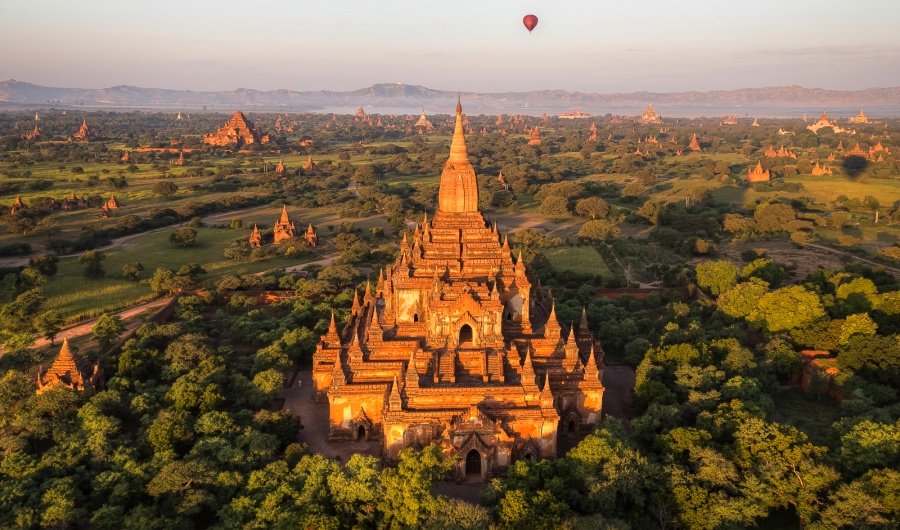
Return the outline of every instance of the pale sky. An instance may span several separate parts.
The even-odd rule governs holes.
[[[636,1],[584,0],[301,0],[283,1],[179,0],[122,1],[102,0],[0,0],[0,80],[13,79],[49,86],[99,88],[118,85],[197,90],[231,90],[237,88],[311,90],[353,90],[381,82],[403,82],[437,89],[493,92],[550,89],[591,92],[710,90],[792,85],[836,89],[900,86],[900,0],[654,0]],[[532,35],[521,25],[522,16],[533,13],[541,20]]]

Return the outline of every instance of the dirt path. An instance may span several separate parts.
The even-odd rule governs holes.
[[[900,276],[900,269],[895,268],[885,265],[863,258],[857,256],[847,252],[816,244],[809,243],[805,246],[810,247],[831,253],[852,258],[853,260],[872,266],[884,268],[888,272],[896,276]]]
[[[795,268],[794,278],[802,279],[820,267],[832,270],[840,269],[844,263],[842,259],[849,258],[856,262],[875,267],[880,267],[896,277],[900,277],[900,269],[881,264],[868,259],[856,256],[851,253],[819,244],[810,243],[801,248],[786,240],[772,240],[743,243],[732,243],[720,245],[720,259],[727,259],[740,268],[746,266],[746,261],[742,259],[740,255],[743,250],[759,248],[765,250],[767,258],[783,264],[792,264]],[[696,258],[690,262],[695,265],[705,259]]]
[[[55,344],[61,342],[64,338],[70,340],[90,334],[97,320],[96,318],[64,329],[59,332],[55,338]],[[161,307],[168,303],[171,299],[171,297],[149,301],[112,314],[117,316],[124,321],[141,313]],[[139,326],[142,322],[135,320],[136,321],[126,323],[123,334]],[[50,341],[43,338],[38,338],[35,342],[33,347],[38,348],[44,347],[49,345]],[[4,352],[0,348],[0,357]]]
[[[222,220],[229,220],[234,217],[239,215],[258,210],[269,208],[271,206],[267,204],[266,205],[258,206],[240,210],[225,212],[217,212],[201,219],[205,223],[216,223]]]

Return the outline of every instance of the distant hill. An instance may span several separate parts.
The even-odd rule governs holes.
[[[325,107],[359,106],[376,107],[451,109],[456,102],[457,92],[431,89],[423,86],[394,83],[377,84],[354,91],[302,91],[282,90],[262,91],[242,88],[230,91],[211,92],[118,86],[102,89],[56,88],[9,80],[0,83],[0,104],[7,106],[50,106],[95,108],[236,109],[268,109],[313,110]],[[492,93],[462,92],[467,109],[521,109],[525,107],[547,109],[580,109],[594,113],[613,112],[617,109],[646,107],[651,101],[657,108],[727,109],[752,108],[802,108],[817,109],[900,108],[900,87],[874,88],[852,91],[843,91],[788,86],[701,92],[695,91],[671,93],[638,92],[601,94],[552,90]]]

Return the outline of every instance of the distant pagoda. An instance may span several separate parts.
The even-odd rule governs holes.
[[[766,169],[764,170],[760,162],[758,162],[757,167],[748,169],[747,181],[752,183],[757,182],[765,182],[770,181],[771,176],[770,171]]]
[[[236,111],[232,118],[214,134],[206,134],[204,137],[204,143],[209,145],[220,146],[225,146],[230,144],[234,144],[238,147],[255,143],[266,144],[270,139],[270,137],[261,133],[260,129],[254,126],[244,115],[241,111]]]

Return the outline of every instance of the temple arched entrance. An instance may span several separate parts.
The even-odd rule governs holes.
[[[482,458],[480,453],[476,449],[472,449],[467,453],[465,461],[465,479],[477,479],[479,480],[483,478]]]
[[[464,324],[460,329],[459,334],[459,339],[458,343],[460,346],[467,345],[471,345],[473,342],[473,337],[474,335],[472,327],[468,324]]]
[[[359,425],[357,431],[356,441],[367,441],[367,436],[366,427],[363,425]]]

